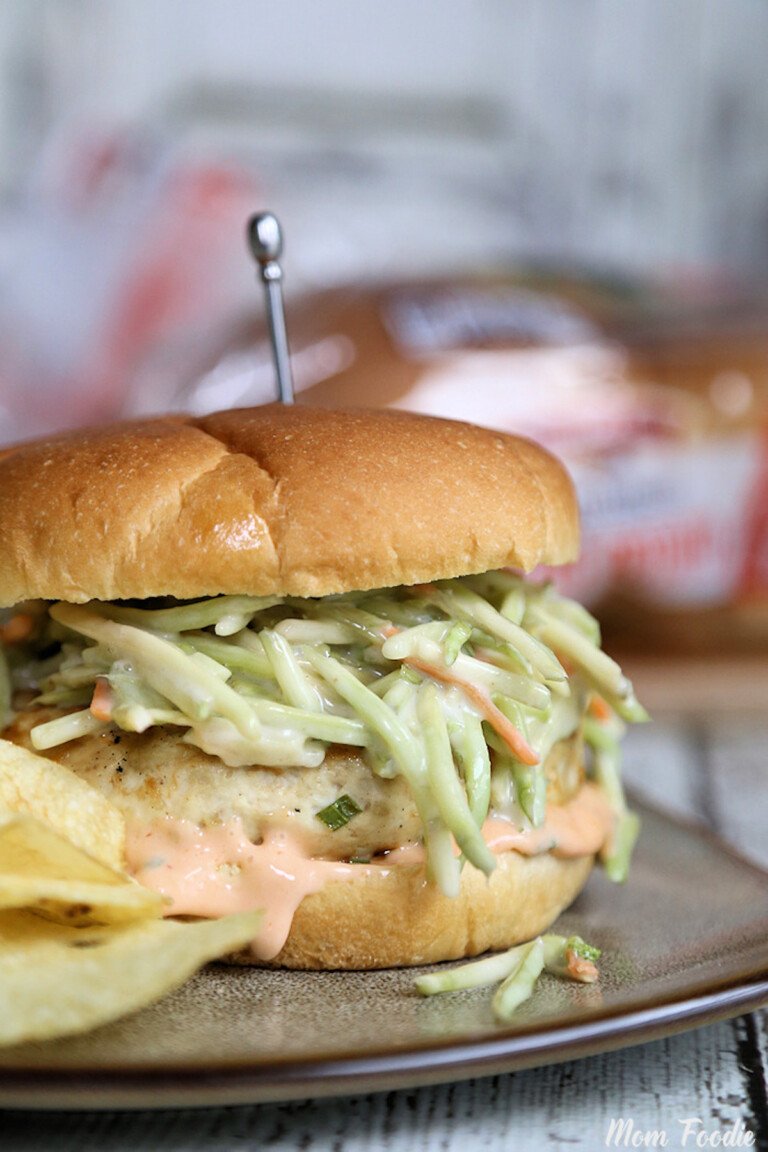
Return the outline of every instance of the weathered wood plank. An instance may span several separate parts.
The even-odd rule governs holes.
[[[627,785],[651,803],[686,819],[706,821],[705,801],[702,789],[701,752],[697,738],[697,728],[687,716],[635,728],[628,731],[624,743],[624,778]]]
[[[708,726],[707,766],[714,809],[714,818],[719,834],[744,854],[768,868],[768,725],[764,719],[744,717],[723,717]]]

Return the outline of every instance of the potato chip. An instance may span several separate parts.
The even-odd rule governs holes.
[[[30,815],[47,824],[90,855],[116,869],[123,868],[125,847],[125,821],[120,811],[94,788],[66,767],[0,738],[0,808]]]
[[[0,912],[0,1044],[7,1045],[30,1040],[43,1040],[85,1031],[146,1006],[177,987],[206,962],[245,946],[258,932],[261,916],[258,912],[241,913],[218,920],[187,922],[155,920],[102,928],[75,928],[56,924],[25,911]]]
[[[0,908],[30,908],[63,923],[74,924],[112,923],[162,915],[163,901],[159,895],[141,886],[124,874],[93,858],[52,829],[28,815],[0,812]]]
[[[62,1036],[96,1027],[149,1004],[182,983],[208,960],[241,948],[256,936],[261,918],[259,911],[195,923],[162,920],[163,897],[141,886],[120,870],[124,859],[125,826],[123,816],[101,794],[67,768],[0,739],[0,1045]]]

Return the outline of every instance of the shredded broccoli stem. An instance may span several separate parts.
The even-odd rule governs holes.
[[[253,644],[237,643],[217,637],[208,633],[194,631],[182,634],[181,649],[202,652],[222,664],[234,673],[238,673],[258,679],[274,679],[273,665],[267,656],[262,642],[256,635],[252,635]]]
[[[436,686],[431,683],[424,683],[419,690],[417,709],[423,728],[427,757],[427,771],[430,787],[446,827],[450,828],[467,859],[488,876],[496,866],[495,856],[487,847],[470,810],[465,791],[455,770],[447,725]]]
[[[302,668],[290,644],[282,635],[269,629],[265,629],[259,634],[275,677],[288,703],[297,708],[312,712],[321,710],[321,702],[318,695],[308,677]]]
[[[497,1021],[507,1022],[518,1007],[532,995],[538,979],[544,967],[544,944],[540,937],[524,947],[518,963],[511,973],[502,981],[492,999],[492,1008]]]
[[[511,768],[517,800],[522,810],[534,828],[540,827],[544,822],[546,798],[546,779],[542,771],[537,767],[531,767],[518,763],[513,763]]]
[[[591,984],[599,978],[595,962],[600,956],[600,951],[577,936],[566,937],[559,935],[549,934],[505,951],[454,967],[420,975],[413,980],[417,991],[425,996],[475,989],[497,984],[498,988],[492,999],[492,1009],[498,1023],[507,1023],[518,1007],[532,995],[542,971],[561,978]]]
[[[450,992],[477,988],[499,983],[512,973],[520,962],[526,945],[519,945],[514,948],[454,967],[421,975],[415,978],[414,984],[421,995],[428,996]]]
[[[157,609],[143,609],[100,603],[97,611],[114,621],[165,633],[172,633],[204,628],[213,625],[217,636],[229,635],[245,627],[257,613],[283,602],[280,597],[222,596],[189,604]]]
[[[106,725],[97,719],[87,709],[70,713],[34,727],[31,731],[31,741],[34,748],[40,752],[79,737],[103,730]]]
[[[595,781],[605,794],[614,811],[616,823],[612,835],[600,853],[601,862],[609,878],[616,883],[623,883],[627,879],[632,852],[639,833],[640,825],[639,818],[628,808],[621,779],[621,749],[619,741],[621,726],[615,722],[600,723],[588,716],[584,722],[584,737],[593,750],[593,761],[592,770]]]
[[[491,766],[488,748],[484,737],[481,720],[467,711],[461,713],[458,719],[454,717],[448,725],[449,738],[465,785],[470,812],[478,827],[481,828],[488,814],[491,796]]]

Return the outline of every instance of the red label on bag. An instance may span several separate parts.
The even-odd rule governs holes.
[[[762,436],[762,462],[747,509],[748,525],[743,572],[738,590],[740,597],[750,599],[768,594],[768,427]]]

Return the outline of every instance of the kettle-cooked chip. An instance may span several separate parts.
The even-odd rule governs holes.
[[[7,1045],[30,1040],[42,1040],[82,1032],[142,1008],[179,986],[206,962],[245,946],[257,933],[262,913],[248,912],[220,919],[185,923],[168,920],[146,920],[131,924],[97,928],[75,928],[51,922],[26,911],[0,911],[0,1044]]]
[[[33,753],[8,741],[0,739],[0,808],[33,816],[63,835],[72,843],[115,869],[121,869],[124,864],[125,838],[125,821],[118,809],[98,791],[67,767]]]
[[[0,739],[0,1045],[53,1038],[87,1030],[146,1006],[183,982],[209,960],[243,947],[258,934],[260,911],[215,920],[185,923],[162,919],[163,899],[122,872],[125,830],[123,816],[94,789],[66,768]]]
[[[66,924],[104,924],[162,915],[163,901],[158,894],[142,887],[126,875],[93,858],[52,829],[29,815],[0,812],[0,908],[28,908]]]

